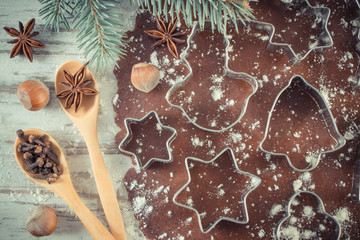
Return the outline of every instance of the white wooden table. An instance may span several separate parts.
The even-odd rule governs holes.
[[[59,33],[44,29],[44,22],[38,14],[41,5],[35,0],[0,0],[0,9],[0,121],[1,125],[0,132],[0,239],[37,239],[28,233],[25,227],[25,221],[31,211],[41,205],[48,205],[54,208],[58,217],[58,223],[57,228],[53,234],[41,239],[93,239],[89,233],[66,203],[57,196],[37,185],[25,176],[18,166],[14,158],[13,145],[16,137],[15,130],[20,129],[37,128],[45,131],[55,138],[63,150],[67,159],[73,183],[80,197],[92,212],[107,226],[105,217],[96,188],[89,156],[83,138],[62,109],[55,96],[54,85],[55,72],[60,65],[68,60],[78,60],[84,62],[81,50],[77,50],[76,31],[68,32],[63,28]],[[98,123],[98,132],[101,149],[117,194],[119,204],[125,223],[128,239],[144,239],[133,216],[132,210],[123,183],[123,178],[127,170],[131,165],[130,159],[120,154],[114,140],[115,135],[119,130],[114,121],[114,115],[112,100],[117,88],[117,83],[111,69],[103,75],[92,71],[97,81],[100,93],[100,107]],[[43,49],[34,49],[34,59],[32,64],[23,56],[18,56],[12,59],[9,58],[13,44],[5,43],[12,39],[2,28],[6,26],[18,29],[18,21],[23,22],[24,26],[33,16],[36,20],[35,30],[41,33],[33,39],[39,40],[47,46]],[[42,110],[35,112],[28,111],[21,104],[16,95],[16,90],[19,84],[27,79],[37,79],[46,84],[50,89],[51,98],[49,104]],[[125,27],[130,30],[134,25],[136,6],[130,6],[127,1],[119,8],[125,15]]]

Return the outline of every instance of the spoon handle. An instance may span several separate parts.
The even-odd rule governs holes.
[[[89,153],[91,160],[94,176],[100,198],[106,217],[109,226],[112,234],[117,240],[126,240],[126,235],[124,225],[115,191],[102,155],[99,144],[96,129],[96,127],[94,132],[89,129],[85,132],[86,131],[81,131],[85,140]]]
[[[108,230],[98,219],[86,206],[81,200],[80,198],[73,187],[69,188],[69,186],[67,186],[67,191],[71,191],[71,194],[62,195],[63,200],[68,204],[77,215],[81,221],[95,240],[115,240],[115,239]]]

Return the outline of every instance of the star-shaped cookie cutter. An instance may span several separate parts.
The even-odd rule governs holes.
[[[127,135],[125,137],[121,142],[119,146],[120,151],[131,156],[133,156],[138,166],[142,169],[146,169],[152,162],[156,161],[165,163],[169,163],[172,161],[172,157],[170,143],[175,139],[177,135],[177,131],[173,128],[162,124],[157,113],[154,111],[152,111],[147,114],[141,119],[127,118],[124,121],[125,126],[127,131]],[[145,125],[151,118],[156,118],[157,124],[153,127],[158,131],[169,131],[173,134],[167,139],[166,143],[166,147],[169,158],[165,159],[156,157],[152,157],[145,162],[145,165],[139,158],[138,153],[126,150],[126,146],[128,145],[130,141],[134,140],[133,137],[133,132],[131,126],[132,124]],[[156,141],[156,139],[153,140]]]
[[[195,212],[197,216],[200,229],[202,233],[207,233],[213,229],[220,221],[224,220],[240,224],[245,224],[249,222],[248,209],[247,211],[246,199],[249,193],[258,187],[261,182],[260,178],[254,175],[240,170],[236,162],[235,157],[231,148],[226,148],[219,153],[216,157],[209,161],[204,161],[204,160],[192,157],[188,157],[185,159],[185,163],[188,176],[188,180],[186,184],[179,189],[174,195],[173,200],[174,204],[191,210]],[[241,194],[241,200],[238,202],[242,205],[244,213],[244,220],[239,220],[232,218],[222,216],[217,219],[214,223],[206,228],[204,228],[202,224],[201,215],[198,210],[194,208],[184,204],[177,202],[176,198],[177,198],[182,191],[186,190],[192,180],[191,179],[189,160],[199,162],[203,164],[215,164],[216,160],[221,156],[226,153],[230,153],[231,158],[234,168],[234,170],[240,174],[248,176],[251,180],[250,181],[251,186],[245,192],[245,194]],[[226,171],[228,169],[221,169]]]
[[[345,138],[341,135],[337,127],[336,122],[334,118],[326,101],[318,90],[308,83],[306,82],[304,78],[298,75],[294,75],[290,80],[287,86],[280,91],[275,100],[269,112],[267,123],[264,135],[264,137],[260,143],[259,147],[263,152],[274,155],[286,157],[287,161],[291,168],[298,172],[303,172],[310,171],[316,168],[323,154],[334,152],[338,150],[344,146],[346,142]],[[272,114],[280,97],[293,83],[297,84],[300,88],[309,94],[317,104],[320,112],[321,112],[329,133],[332,137],[338,144],[330,150],[326,151],[320,151],[318,157],[315,162],[315,164],[310,163],[309,168],[303,169],[296,168],[292,163],[288,155],[284,153],[277,153],[269,151],[264,149],[263,145],[268,136]]]
[[[341,235],[341,226],[338,220],[329,214],[325,211],[325,207],[322,200],[321,199],[318,195],[312,192],[308,191],[299,191],[294,194],[290,199],[287,206],[286,211],[286,215],[279,223],[276,230],[276,237],[277,239],[281,239],[281,227],[283,223],[291,217],[293,212],[292,211],[291,206],[296,203],[296,198],[302,194],[308,194],[315,198],[318,204],[317,210],[316,212],[325,216],[330,219],[335,223],[336,227],[334,231],[336,235],[336,239],[339,240]]]
[[[330,8],[324,7],[315,7],[310,4],[307,0],[294,0],[290,1],[286,1],[284,4],[291,6],[295,5],[303,10],[304,15],[311,16],[319,17],[321,20],[321,24],[319,37],[323,45],[320,45],[312,47],[302,56],[298,56],[290,44],[286,43],[278,43],[273,41],[274,36],[276,32],[276,29],[274,25],[270,23],[258,21],[249,21],[249,24],[259,30],[267,32],[269,35],[269,39],[267,49],[269,51],[273,51],[283,53],[286,55],[291,64],[295,64],[305,59],[312,51],[323,52],[324,50],[333,46],[333,41],[330,33],[327,27],[331,11]]]
[[[228,39],[224,34],[225,48],[225,54],[224,75],[234,79],[239,79],[250,84],[252,88],[252,93],[247,96],[243,103],[243,107],[241,112],[238,118],[234,122],[223,128],[218,129],[216,128],[209,128],[202,126],[194,121],[188,114],[183,107],[172,103],[170,100],[171,96],[175,93],[175,91],[184,86],[191,80],[193,73],[191,65],[187,60],[187,58],[190,54],[192,42],[198,33],[204,30],[212,30],[211,26],[211,22],[207,20],[204,25],[204,29],[201,29],[200,25],[198,21],[194,22],[193,28],[187,40],[187,48],[181,53],[180,57],[182,61],[184,61],[186,66],[189,70],[189,74],[185,78],[185,79],[174,84],[168,91],[165,98],[170,106],[180,109],[188,120],[192,124],[202,130],[210,132],[220,133],[225,131],[229,129],[239,122],[243,116],[245,114],[249,99],[254,95],[258,88],[258,83],[253,77],[246,73],[242,72],[235,72],[229,69],[228,65],[229,57],[229,48],[230,44]]]

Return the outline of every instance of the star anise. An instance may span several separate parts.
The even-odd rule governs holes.
[[[12,49],[11,51],[10,58],[12,58],[21,53],[23,53],[32,63],[33,57],[33,52],[32,47],[39,48],[43,48],[46,46],[45,45],[38,41],[31,39],[33,37],[39,34],[39,32],[35,32],[31,33],[31,32],[34,28],[35,23],[35,19],[33,18],[26,24],[25,29],[21,22],[19,22],[19,31],[13,28],[5,27],[4,28],[4,29],[10,36],[18,38],[7,42],[10,43],[15,43],[15,45]]]
[[[76,113],[78,109],[82,102],[83,95],[95,95],[99,93],[96,90],[91,88],[87,88],[86,86],[93,82],[93,79],[85,80],[84,82],[85,76],[85,72],[88,62],[82,66],[74,75],[72,75],[65,70],[63,70],[64,74],[64,76],[67,82],[60,82],[60,84],[68,88],[68,89],[63,91],[56,95],[59,98],[66,98],[65,103],[65,107],[66,109],[70,108],[75,102],[75,111]]]
[[[181,36],[186,34],[183,32],[178,32],[174,33],[176,27],[177,19],[175,16],[174,22],[170,22],[166,28],[165,23],[156,16],[157,28],[159,30],[151,30],[143,31],[147,34],[154,38],[161,39],[159,40],[153,44],[153,48],[154,47],[158,46],[166,42],[168,49],[172,55],[176,58],[179,58],[177,48],[175,43],[180,44],[185,42],[186,41],[178,38],[177,37]]]

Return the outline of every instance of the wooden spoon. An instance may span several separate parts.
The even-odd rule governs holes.
[[[18,163],[20,167],[31,180],[53,192],[63,199],[73,210],[88,230],[94,239],[106,239],[113,240],[114,238],[107,229],[96,217],[85,205],[81,200],[75,190],[72,183],[70,176],[69,171],[65,157],[60,147],[54,139],[48,134],[40,130],[34,129],[29,129],[24,131],[26,138],[30,135],[41,136],[45,133],[49,138],[49,140],[52,144],[52,150],[57,154],[61,167],[63,171],[62,175],[57,179],[55,183],[49,184],[46,180],[38,179],[33,178],[31,173],[25,171],[26,165],[23,160],[23,154],[17,150],[19,144],[24,141],[18,137],[15,142],[15,156]]]
[[[126,240],[126,234],[120,210],[114,189],[108,172],[100,150],[97,133],[97,123],[99,103],[99,94],[90,96],[84,95],[80,106],[75,113],[75,105],[67,109],[65,107],[65,99],[59,99],[61,106],[69,117],[77,127],[85,140],[90,156],[95,180],[102,205],[111,231],[114,237],[119,240]],[[59,83],[63,82],[67,82],[64,76],[64,70],[73,75],[83,66],[83,63],[76,61],[68,61],[59,67],[56,74],[55,85],[56,94],[67,89]],[[97,90],[97,86],[94,78],[88,68],[86,68],[84,81],[89,79],[93,79],[93,82],[86,87],[88,87]]]

